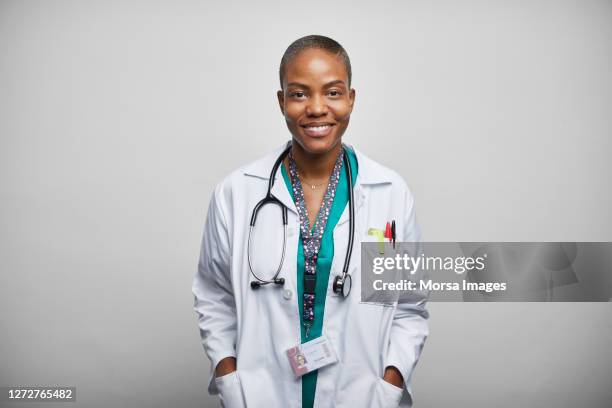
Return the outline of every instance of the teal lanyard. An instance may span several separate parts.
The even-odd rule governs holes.
[[[293,194],[295,198],[295,203],[299,214],[305,265],[304,274],[303,313],[302,318],[305,329],[306,337],[308,339],[315,316],[314,310],[315,300],[316,276],[316,268],[318,253],[320,249],[321,241],[327,223],[339,180],[341,170],[343,163],[344,149],[341,150],[336,161],[320,208],[315,221],[314,227],[311,229],[302,186],[298,173],[296,164],[291,150],[288,155],[289,161],[289,170],[293,183]]]

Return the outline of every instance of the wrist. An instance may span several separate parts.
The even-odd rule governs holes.
[[[383,379],[399,388],[403,388],[403,384],[404,382],[402,374],[399,371],[396,367],[392,366],[387,366],[389,367],[386,367]]]
[[[232,372],[236,371],[236,359],[233,357],[226,357],[220,361],[215,369],[215,373],[216,377],[220,377],[228,374]]]

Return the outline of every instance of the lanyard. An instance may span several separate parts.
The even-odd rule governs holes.
[[[302,319],[306,332],[306,338],[309,337],[310,329],[314,321],[314,313],[316,278],[316,264],[322,238],[327,223],[340,175],[340,171],[343,164],[344,149],[341,150],[336,161],[320,208],[316,218],[313,231],[311,230],[309,219],[304,197],[302,185],[299,179],[296,164],[291,151],[288,156],[289,160],[289,170],[293,184],[293,191],[295,199],[295,203],[300,217],[300,227],[302,239],[305,265],[304,276],[303,310]]]

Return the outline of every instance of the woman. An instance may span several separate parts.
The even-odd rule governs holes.
[[[384,228],[389,220],[397,221],[397,241],[418,241],[420,237],[411,193],[400,176],[342,143],[355,100],[355,90],[351,88],[351,68],[347,53],[335,40],[321,36],[308,36],[297,40],[288,47],[281,61],[278,100],[292,138],[291,143],[231,174],[216,187],[208,210],[198,271],[193,286],[203,345],[213,367],[209,389],[212,394],[219,392],[224,407],[396,407],[412,405],[411,376],[428,333],[425,299],[389,306],[360,302],[360,242],[373,240],[368,234],[369,227]],[[287,248],[277,273],[263,278],[258,271],[277,271],[278,258],[266,255],[269,251],[250,248],[249,226],[255,217],[256,227],[278,230],[282,224],[278,212],[253,217],[252,210],[268,192],[278,205],[287,207],[287,236],[269,236],[262,242],[269,248]],[[296,378],[286,351],[313,340],[327,342],[338,360]],[[257,256],[269,262],[268,268],[253,265]]]

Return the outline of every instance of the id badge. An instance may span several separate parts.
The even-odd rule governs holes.
[[[320,368],[337,362],[338,358],[328,338],[324,334],[323,336],[293,347],[286,351],[291,366],[296,377],[298,378],[310,372]]]

